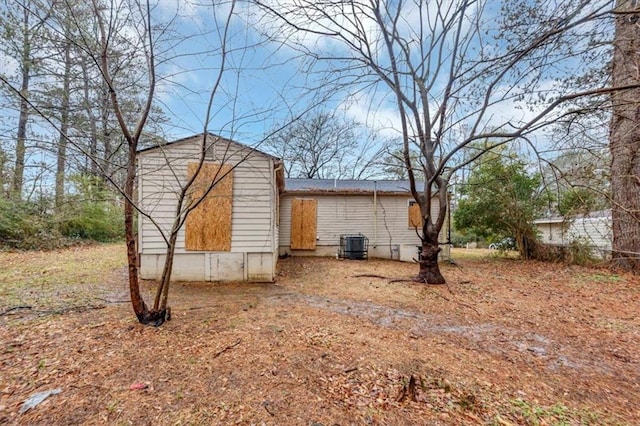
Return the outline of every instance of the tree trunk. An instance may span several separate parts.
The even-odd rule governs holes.
[[[29,31],[29,12],[25,7],[23,22],[23,44],[21,62],[21,75],[22,79],[20,93],[20,110],[17,130],[15,162],[11,192],[12,196],[17,199],[21,199],[24,182],[24,174],[26,150],[26,132],[29,113],[27,99],[29,99],[29,87],[31,67],[31,41]]]
[[[125,225],[125,235],[127,248],[128,266],[128,277],[131,301],[134,312],[140,323],[145,324],[161,325],[165,319],[166,311],[157,312],[149,310],[144,301],[140,291],[138,272],[138,256],[136,246],[137,237],[134,223],[135,211],[133,200],[135,200],[135,193],[136,165],[135,161],[129,160],[127,167],[127,175],[124,189],[125,197],[124,213]],[[129,152],[130,158],[135,158],[136,154],[136,144],[133,142],[129,142]]]
[[[102,145],[102,154],[103,156],[100,161],[100,164],[102,168],[102,174],[105,176],[111,176],[111,161],[114,161],[111,157],[111,142],[110,140],[111,136],[109,118],[109,95],[108,86],[103,83],[103,87],[101,89],[101,111],[100,122],[101,126],[99,139]],[[96,145],[96,150],[98,149]]]
[[[633,89],[613,93],[612,98],[613,111],[610,130],[613,248],[612,259],[615,266],[627,271],[640,272],[640,89]],[[640,28],[640,13],[636,14],[620,14],[616,19],[616,30],[614,42],[614,52],[612,72],[613,86],[618,87],[627,85],[640,84]],[[638,7],[635,1],[618,0],[617,7],[619,11],[630,10]]]
[[[125,225],[125,235],[127,248],[128,266],[128,274],[131,300],[134,311],[141,323],[143,319],[148,314],[148,310],[140,292],[138,277],[137,256],[136,242],[137,236],[134,227],[134,213],[133,197],[135,178],[135,164],[129,163],[127,171],[127,178],[124,189],[125,195],[124,215]],[[134,147],[134,152],[129,155],[136,155]]]
[[[423,239],[419,262],[420,267],[419,274],[413,279],[417,282],[423,282],[429,284],[444,284],[447,282],[439,270],[438,259],[438,255],[441,250],[439,246],[437,233],[435,236],[426,234]]]
[[[161,279],[161,283],[157,290],[154,302],[154,310],[163,311],[168,311],[168,295],[173,264],[177,239],[178,231],[174,225],[169,241],[166,254],[165,262]],[[170,313],[167,317],[168,321],[170,318]]]
[[[81,56],[80,64],[82,72],[83,88],[83,105],[89,125],[88,148],[88,156],[86,160],[86,164],[85,171],[94,177],[100,176],[98,165],[98,150],[97,152],[98,141],[97,120],[94,114],[94,103],[91,97],[90,84],[91,79],[88,68],[87,59],[83,56]]]
[[[60,134],[58,144],[55,185],[55,206],[59,213],[64,197],[65,172],[66,166],[67,134],[69,125],[70,105],[70,95],[71,51],[71,46],[70,41],[65,41],[64,51],[65,65],[63,77],[63,88],[61,104]],[[67,40],[70,36],[67,31]]]
[[[4,151],[3,152],[1,146],[0,149],[0,198],[5,196],[4,185],[5,184],[4,177],[6,164],[7,158],[6,160],[6,155]]]

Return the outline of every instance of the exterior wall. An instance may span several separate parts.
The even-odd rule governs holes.
[[[231,252],[209,252],[187,251],[185,247],[185,231],[183,226],[178,233],[173,272],[173,280],[205,280],[209,281],[232,280],[272,281],[275,275],[275,262],[277,258],[277,242],[274,225],[276,218],[276,188],[273,159],[260,153],[253,153],[246,159],[251,150],[238,144],[218,142],[207,153],[206,160],[238,166],[234,169]],[[188,163],[199,160],[201,136],[140,153],[138,167],[139,203],[167,236],[173,222],[177,205],[177,195],[186,180]],[[139,215],[139,249],[141,261],[140,274],[143,279],[158,279],[161,275],[166,246],[161,233],[149,218]]]
[[[580,240],[583,241],[591,247],[594,255],[604,258],[610,255],[612,248],[612,243],[611,216],[589,217],[579,217],[574,219],[571,223],[565,235],[568,241]]]
[[[565,219],[561,221],[553,220],[539,220],[535,223],[541,235],[541,242],[546,244],[557,245],[568,245],[575,241],[580,241],[591,247],[594,255],[605,258],[611,254],[612,246],[611,217],[609,213],[601,214],[594,214]]]
[[[362,195],[300,195],[290,193],[282,196],[280,202],[280,254],[319,256],[337,256],[341,234],[363,233],[369,240],[369,257],[386,258],[411,261],[418,256],[417,246],[421,243],[414,229],[408,226],[408,204],[412,199],[410,195],[377,195],[377,208],[374,208],[374,194]],[[317,200],[317,246],[315,250],[291,250],[290,245],[291,223],[291,201],[295,198],[309,198]],[[446,222],[440,236],[440,243],[447,242]],[[449,257],[449,245],[443,245],[442,256]],[[438,206],[435,198],[432,213],[436,214]]]
[[[565,244],[565,226],[566,226],[564,222],[548,222],[546,223],[536,223],[536,227],[540,234],[540,241],[546,244],[561,245]]]

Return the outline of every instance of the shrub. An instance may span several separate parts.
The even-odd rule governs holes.
[[[76,194],[67,197],[64,203],[58,207],[54,207],[53,197],[41,196],[35,201],[22,201],[0,197],[0,248],[27,250],[42,249],[52,249],[77,243],[81,240],[88,241],[107,242],[122,239],[124,235],[123,211],[114,194],[106,189],[103,183],[94,178],[79,176],[74,179]]]
[[[93,176],[81,175],[73,175],[70,180],[74,187],[75,194],[68,196],[59,210],[58,217],[58,228],[65,237],[77,240],[88,240],[102,242],[108,242],[122,239],[124,235],[123,210],[114,193],[108,190],[102,180]]]
[[[56,228],[51,216],[46,213],[47,209],[43,202],[38,203],[0,198],[0,246],[7,248],[20,249],[26,250],[33,249],[50,249],[60,246],[62,243],[60,234]]]
[[[450,240],[454,247],[465,247],[467,243],[471,243],[475,242],[480,244],[484,244],[484,240],[472,232],[468,232],[462,233],[452,228]]]
[[[103,201],[77,200],[68,202],[62,212],[58,225],[62,235],[68,238],[106,242],[122,239],[124,235],[123,213],[120,206],[112,202]]]
[[[561,262],[569,264],[582,265],[582,266],[597,263],[597,259],[594,257],[592,249],[584,240],[574,240],[567,246],[543,244],[538,244],[536,247],[534,256],[532,258],[543,261],[554,262]]]
[[[568,248],[570,257],[569,261],[573,264],[580,265],[588,265],[596,263],[596,260],[593,254],[592,248],[585,240],[581,239],[577,239],[572,241]]]

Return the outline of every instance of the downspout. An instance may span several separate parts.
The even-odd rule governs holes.
[[[280,212],[280,190],[278,186],[278,172],[283,169],[283,163],[282,162],[278,163],[275,163],[274,172],[273,174],[275,193],[276,210],[274,226],[279,228]]]
[[[275,215],[272,227],[273,233],[272,239],[274,247],[272,249],[276,255],[273,264],[273,269],[272,273],[275,279],[275,267],[278,258],[280,254],[280,234],[280,220],[281,198],[280,190],[278,186],[278,172],[283,169],[283,162],[275,163],[273,175],[274,182],[273,183],[275,199]]]
[[[373,248],[377,248],[377,181],[374,180],[374,195],[373,199],[374,205],[374,241]]]

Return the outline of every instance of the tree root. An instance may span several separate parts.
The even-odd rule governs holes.
[[[389,283],[398,283],[402,282],[409,283],[421,283],[428,284],[424,279],[421,279],[417,276],[412,279],[400,278],[394,278],[373,274],[357,274],[352,277],[362,277],[384,279],[388,280]],[[449,302],[452,302],[472,310],[477,314],[480,315],[480,312],[474,307],[466,303],[451,299],[437,292],[430,290],[429,287],[425,287],[429,292]],[[447,288],[450,294],[454,295],[454,294],[447,282],[442,284],[429,284],[430,285],[446,285]]]
[[[106,305],[84,305],[80,306],[73,306],[65,308],[58,309],[42,310],[33,310],[33,306],[18,306],[12,307],[0,312],[0,316],[4,316],[9,315],[13,312],[17,310],[30,310],[34,314],[39,316],[54,315],[60,315],[65,314],[71,312],[84,312],[90,310],[104,309]]]
[[[357,274],[352,276],[352,277],[359,278],[363,277],[370,278],[388,279],[392,279],[392,278],[380,275],[372,274]]]
[[[11,312],[19,310],[31,310],[33,306],[29,306],[25,305],[23,306],[16,306],[8,308],[0,313],[0,316],[4,316],[12,314],[11,313]]]
[[[414,282],[405,278],[396,278],[379,275],[373,274],[356,274],[358,275],[354,275],[351,277],[359,278],[364,277],[368,278],[372,278],[383,279],[388,280],[389,283],[404,282]]]
[[[210,358],[208,359],[214,359],[216,358],[225,352],[237,346],[241,343],[241,339],[238,339],[238,340],[231,344],[230,344],[219,350]]]

